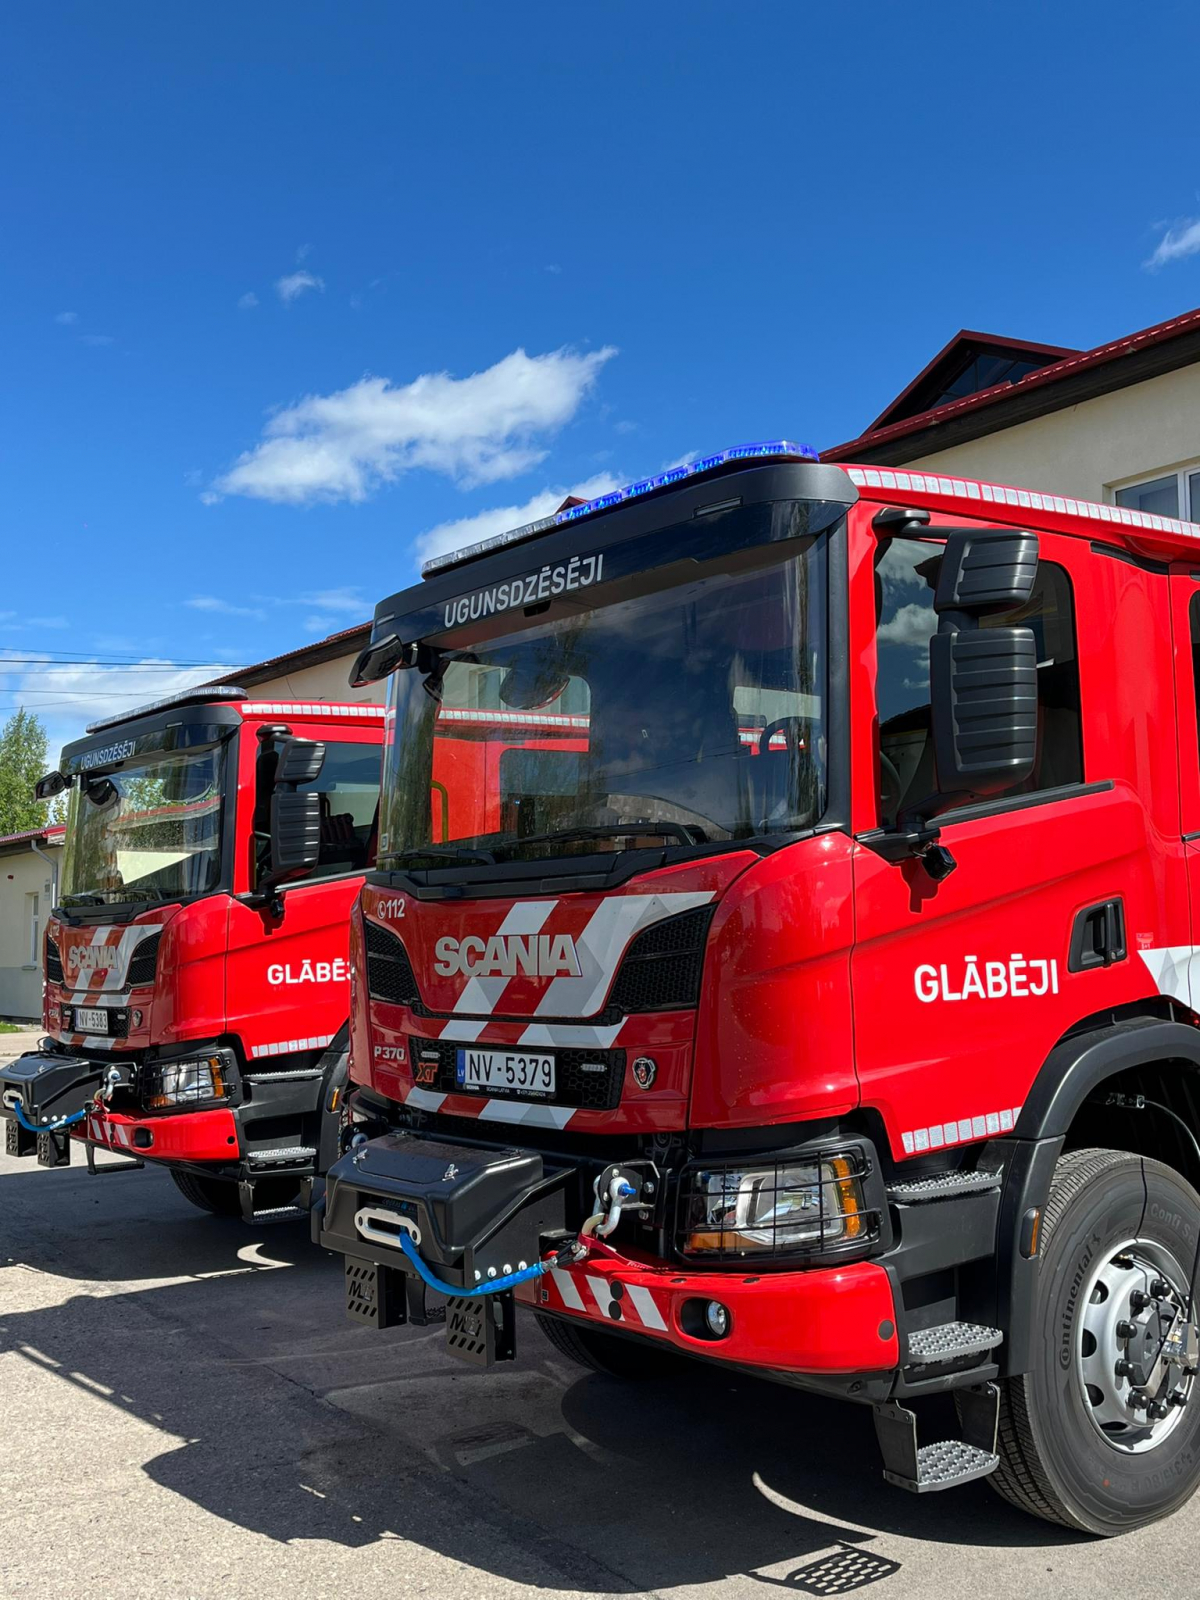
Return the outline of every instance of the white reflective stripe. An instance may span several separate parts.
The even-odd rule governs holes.
[[[563,1129],[574,1115],[577,1108],[534,1104],[502,1099],[491,1099],[486,1102],[478,1115],[480,1121],[498,1121],[520,1124],[524,1126]]]
[[[606,1279],[588,1274],[587,1281],[599,1309],[606,1317],[613,1299],[607,1280]]]
[[[649,1289],[642,1286],[626,1285],[626,1291],[643,1324],[649,1328],[666,1331],[667,1325],[658,1308]]]
[[[122,1125],[118,1124],[113,1124],[113,1137],[114,1141],[126,1147],[130,1146],[130,1139],[128,1130]]]
[[[1189,945],[1140,949],[1138,953],[1149,972],[1159,992],[1190,1006],[1192,993],[1200,993],[1200,969],[1193,974],[1193,968],[1200,953],[1200,947]]]
[[[418,1109],[433,1112],[437,1112],[447,1097],[444,1093],[433,1092],[419,1087],[413,1087],[408,1093],[405,1103]]]
[[[612,1045],[624,1025],[624,1019],[619,1024],[602,1027],[579,1024],[552,1024],[538,1023],[530,1024],[522,1033],[518,1044],[525,1046],[540,1046],[570,1048],[582,1047],[604,1049]]]
[[[446,1023],[439,1036],[440,1039],[470,1043],[476,1041],[487,1025],[487,1020],[458,1020],[452,1019]]]
[[[564,1303],[573,1310],[582,1311],[586,1309],[584,1301],[571,1275],[563,1269],[551,1268],[551,1276],[557,1288]]]
[[[513,979],[507,976],[480,978],[470,977],[453,1008],[455,1012],[471,1015],[491,1015],[504,990]],[[557,899],[538,901],[517,901],[510,908],[497,931],[497,935],[537,935],[559,903]]]
[[[302,1050],[327,1047],[332,1041],[333,1035],[322,1035],[293,1040],[279,1041],[251,1046],[249,1054],[254,1058],[258,1058],[291,1053]]]
[[[536,1007],[536,1016],[585,1016],[598,1008],[608,989],[619,962],[635,934],[658,921],[713,901],[714,891],[699,891],[644,895],[613,896],[601,903],[575,942],[582,975],[561,977],[552,981]]]

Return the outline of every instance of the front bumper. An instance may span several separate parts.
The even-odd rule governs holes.
[[[231,1162],[238,1160],[239,1146],[237,1123],[233,1111],[227,1107],[216,1107],[202,1111],[171,1113],[149,1118],[141,1118],[113,1111],[101,1105],[92,1105],[83,1122],[72,1128],[72,1136],[83,1142],[141,1159],[191,1163]]]
[[[563,1226],[562,1193],[574,1176],[569,1163],[557,1167],[528,1151],[494,1150],[388,1135],[361,1146],[329,1169],[325,1200],[313,1210],[313,1235],[319,1245],[346,1257],[348,1312],[377,1326],[424,1316],[424,1291],[398,1241],[402,1230],[414,1240],[422,1260],[441,1282],[465,1290],[550,1255],[570,1238]],[[900,1363],[896,1310],[890,1278],[879,1264],[863,1261],[788,1271],[736,1272],[676,1267],[591,1239],[583,1262],[558,1265],[509,1292],[529,1309],[674,1346],[684,1353],[798,1378],[888,1372]],[[705,1331],[704,1306],[718,1300],[728,1313],[728,1332],[718,1340]],[[498,1296],[448,1301],[474,1307]]]

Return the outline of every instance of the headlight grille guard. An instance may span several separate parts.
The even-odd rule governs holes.
[[[891,1228],[881,1172],[874,1147],[866,1138],[848,1136],[778,1151],[730,1153],[711,1159],[693,1158],[678,1173],[675,1185],[674,1252],[679,1259],[708,1267],[750,1271],[823,1264],[875,1254],[891,1245]],[[802,1167],[816,1169],[815,1206],[800,1214],[816,1224],[814,1237],[797,1242],[763,1242],[753,1245],[739,1240],[733,1217],[715,1229],[705,1218],[704,1207],[714,1199],[713,1189],[702,1187],[701,1178],[718,1179],[717,1196],[735,1208],[738,1188],[734,1174],[762,1175],[759,1197],[794,1195],[798,1186],[785,1182],[785,1171]],[[794,1221],[761,1222],[752,1229],[757,1234],[783,1234],[788,1226],[800,1225]],[[844,1203],[845,1184],[857,1188],[858,1202],[848,1208]],[[709,1247],[694,1248],[696,1235],[712,1235]],[[826,1176],[821,1167],[833,1168],[833,1176]]]

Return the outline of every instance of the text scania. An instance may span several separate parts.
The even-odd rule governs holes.
[[[533,604],[601,581],[604,557],[601,553],[583,558],[573,557],[570,562],[552,567],[546,566],[539,571],[449,602],[445,608],[445,626],[449,627],[480,619],[515,607]]]
[[[450,937],[440,938],[435,945],[435,970],[439,975],[447,977],[459,974],[477,977],[496,976],[514,977],[521,973],[528,976],[549,977],[582,975],[574,941],[569,935],[544,935],[494,935],[485,940],[481,937],[469,936],[460,941]]]
[[[1017,953],[1005,960],[993,959],[981,962],[973,955],[965,956],[961,971],[946,964],[917,966],[914,972],[914,986],[917,999],[928,1004],[937,1001],[954,1002],[972,999],[995,1000],[1009,998],[1039,997],[1060,992],[1057,959],[1028,958]]]
[[[346,959],[339,958],[331,961],[304,961],[294,966],[290,964],[273,964],[267,967],[267,982],[273,986],[294,985],[308,983],[338,983],[348,981],[350,973],[349,963]]]

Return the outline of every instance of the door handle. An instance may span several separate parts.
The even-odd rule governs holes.
[[[1127,958],[1126,932],[1123,900],[1119,897],[1085,908],[1077,913],[1073,924],[1068,961],[1068,971],[1075,972],[1110,966]]]

